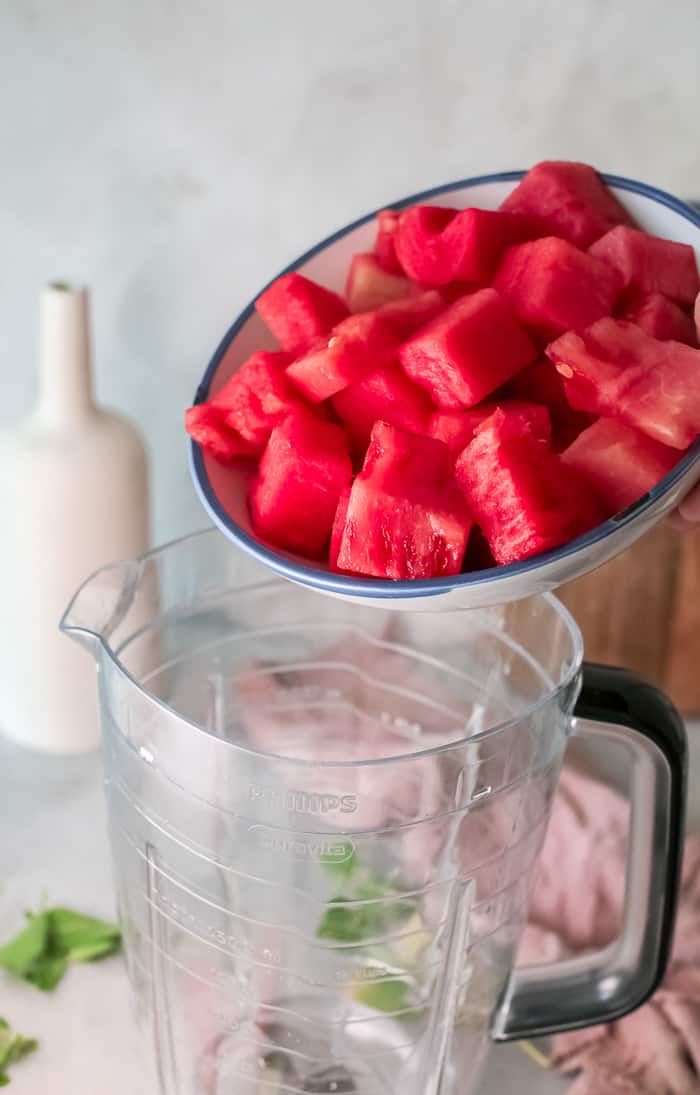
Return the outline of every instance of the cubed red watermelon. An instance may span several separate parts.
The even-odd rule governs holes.
[[[374,248],[374,252],[381,267],[389,273],[402,274],[402,268],[397,257],[395,247],[395,235],[398,225],[400,212],[386,208],[377,214],[377,231]]]
[[[459,573],[472,521],[465,504],[450,475],[450,455],[445,445],[431,438],[410,434],[386,423],[376,422],[363,467],[352,486],[336,561],[336,567],[347,572],[391,579],[427,578]]]
[[[340,296],[297,273],[293,273],[281,276],[267,288],[256,301],[257,311],[278,340],[282,349],[296,355],[304,352],[315,340],[326,334],[348,314],[347,306]]]
[[[331,570],[338,571],[338,556],[345,528],[351,490],[350,485],[343,490],[340,496],[331,531],[329,551],[329,566]]]
[[[185,427],[189,436],[220,463],[229,464],[241,456],[253,456],[253,450],[240,436],[226,426],[224,413],[210,402],[204,402],[188,409],[185,414]]]
[[[679,460],[678,451],[663,445],[617,419],[599,418],[595,423],[581,433],[567,450],[562,453],[561,460],[564,465],[577,471],[586,478],[611,515],[627,507],[640,498],[663,478]]]
[[[560,337],[547,348],[547,353],[564,379],[568,399],[574,407],[604,416],[617,417],[665,445],[682,450],[690,445],[700,430],[700,351],[678,342],[655,340],[632,322],[606,317],[580,334],[570,332]]]
[[[501,210],[536,217],[541,221],[544,233],[562,237],[578,247],[585,248],[617,224],[634,225],[633,219],[593,167],[580,162],[543,161],[532,168],[501,205]]]
[[[313,558],[321,557],[327,545],[341,494],[351,482],[352,468],[345,431],[340,427],[311,416],[291,415],[273,430],[260,462],[258,474],[250,498],[251,517],[255,533],[277,546]]]
[[[407,277],[387,272],[382,267],[373,253],[359,253],[354,255],[351,261],[346,284],[346,298],[351,312],[356,313],[370,311],[390,301],[401,299],[416,290]]]
[[[484,282],[490,279],[505,248],[514,243],[533,238],[541,232],[531,219],[515,214],[472,208],[461,210],[432,206],[414,206],[401,213],[395,238],[396,252],[402,267],[409,277],[421,284],[439,286],[455,281]]]
[[[577,248],[565,240],[554,237],[546,237],[510,247],[502,259],[493,282],[494,288],[506,298],[522,323],[537,336],[547,340],[567,330],[580,330],[603,316],[610,314],[621,287],[617,272],[604,262]]]
[[[694,249],[689,245],[661,238],[626,226],[622,225],[612,229],[590,247],[589,253],[611,265],[619,273],[623,287],[643,293],[660,293],[685,305],[691,305],[700,290],[700,278]]]
[[[374,252],[354,255],[345,285],[352,315],[341,297],[298,273],[283,275],[260,296],[256,307],[282,346],[280,353],[256,352],[217,393],[186,412],[186,429],[207,454],[227,466],[242,457],[258,465],[247,491],[253,529],[267,543],[310,559],[325,559],[340,573],[396,579],[428,578],[517,561],[561,545],[642,496],[669,471],[700,431],[700,341],[688,313],[693,299],[700,331],[700,277],[692,248],[643,233],[594,169],[582,164],[544,162],[531,170],[498,211],[421,206],[379,212]],[[240,480],[223,470],[215,486],[222,505],[240,489]]]
[[[312,402],[320,402],[334,395],[363,376],[389,363],[396,355],[400,340],[391,319],[385,319],[377,311],[350,316],[337,325],[327,337],[319,341],[313,348],[290,365],[287,370],[287,375],[304,395]]]
[[[693,346],[697,346],[697,338],[695,326],[692,320],[676,303],[659,293],[652,293],[646,296],[628,301],[622,317],[638,325],[648,334],[660,340],[675,340]]]
[[[540,404],[515,400],[503,400],[499,402],[488,401],[466,410],[449,412],[441,411],[435,412],[429,417],[427,434],[445,443],[453,454],[457,454],[470,442],[476,429],[500,407],[505,415],[518,417],[530,427],[536,437],[547,441],[551,439],[551,423],[549,413],[546,407]]]
[[[274,427],[279,424],[291,413],[305,411],[309,406],[285,375],[285,369],[292,359],[289,353],[257,351],[248,359],[211,400],[211,404],[222,412],[224,425],[239,436],[252,453],[261,453]]]
[[[558,546],[576,537],[599,522],[602,517],[600,504],[584,478],[562,464],[561,459],[546,443],[537,439],[525,423],[499,409],[479,427],[473,439],[456,460],[455,469],[456,479],[497,563],[501,565],[518,561]]]
[[[375,422],[381,420],[413,433],[425,433],[432,405],[424,391],[408,379],[397,363],[393,363],[367,375],[334,396],[332,402],[334,410],[347,428],[352,440],[355,451],[364,454]]]
[[[427,390],[433,401],[444,410],[472,406],[478,403],[537,356],[536,348],[503,299],[491,288],[472,293],[459,299],[402,345],[399,354],[401,364],[408,376]]]
[[[547,407],[552,429],[552,445],[555,451],[561,451],[570,445],[577,435],[594,421],[594,417],[586,412],[575,410],[571,406],[566,395],[563,378],[559,374],[555,366],[546,356],[542,356],[522,370],[505,385],[501,394],[507,398],[541,404]]]
[[[405,298],[387,303],[377,309],[377,315],[389,322],[398,338],[403,341],[444,311],[445,303],[440,293],[435,290],[429,290],[424,292],[413,293]]]

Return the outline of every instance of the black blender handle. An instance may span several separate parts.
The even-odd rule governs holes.
[[[644,678],[628,670],[584,662],[582,688],[574,713],[574,733],[611,740],[626,747],[632,757],[629,844],[622,931],[618,939],[600,951],[553,964],[514,970],[492,1022],[492,1037],[497,1040],[531,1038],[611,1022],[640,1006],[654,992],[663,977],[670,956],[681,875],[687,771],[687,742],[683,720],[669,699]]]

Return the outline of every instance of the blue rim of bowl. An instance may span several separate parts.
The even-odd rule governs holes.
[[[442,578],[402,580],[355,578],[301,564],[264,545],[234,521],[220,503],[210,483],[200,445],[189,440],[191,471],[199,497],[215,524],[250,555],[279,574],[302,584],[340,595],[383,599],[445,595],[456,589],[519,577],[596,545],[613,533],[631,525],[682,480],[700,458],[700,437],[698,437],[683,458],[652,490],[625,510],[574,540],[560,547],[519,562]],[[234,321],[219,344],[197,389],[194,402],[198,404],[207,398],[210,385],[230,344],[254,312],[255,301],[266,288],[281,276],[293,272],[327,247],[373,219],[382,208],[399,209],[455,190],[493,183],[518,181],[526,174],[526,170],[514,170],[453,181],[385,204],[345,226],[319,242],[277,273],[255,295]],[[601,176],[610,186],[641,195],[669,208],[700,229],[700,214],[683,201],[656,187],[625,177],[601,172]]]

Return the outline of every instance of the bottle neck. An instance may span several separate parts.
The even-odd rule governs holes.
[[[89,295],[87,289],[74,289],[62,283],[55,283],[46,287],[41,293],[40,310],[39,399],[38,412],[42,422],[58,425],[77,421],[89,415],[94,408],[92,378],[89,314]]]

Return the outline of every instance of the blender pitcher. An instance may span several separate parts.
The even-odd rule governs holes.
[[[231,548],[216,532],[205,532],[99,573],[81,587],[61,626],[93,651],[98,663],[106,786],[120,916],[137,1013],[154,1049],[161,1095],[269,1095],[277,1094],[462,1095],[474,1091],[489,1041],[527,1037],[609,1021],[639,1005],[656,988],[667,959],[678,885],[685,774],[684,731],[672,705],[650,685],[623,670],[583,665],[579,630],[552,596],[473,612],[404,612],[335,600],[277,578]],[[526,919],[528,895],[568,737],[574,732],[613,740],[630,751],[631,837],[620,939],[603,951],[544,967],[512,970],[515,950]]]

